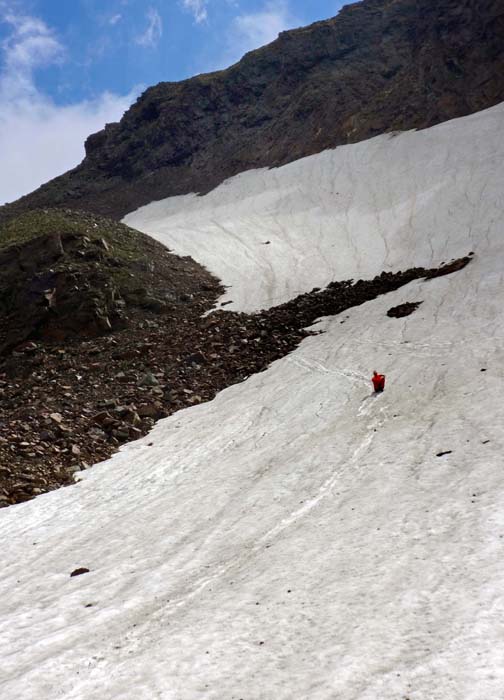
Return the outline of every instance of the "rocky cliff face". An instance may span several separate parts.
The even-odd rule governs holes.
[[[204,193],[232,175],[251,168],[277,166],[337,145],[355,142],[388,131],[422,128],[486,108],[504,100],[504,3],[500,0],[366,0],[344,8],[336,18],[284,33],[274,43],[246,55],[240,62],[226,70],[177,83],[162,83],[147,90],[118,124],[112,124],[86,140],[86,158],[80,166],[0,211],[0,218],[35,206],[64,205],[118,217],[154,199],[195,191]]]

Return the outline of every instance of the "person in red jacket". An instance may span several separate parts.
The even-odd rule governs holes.
[[[379,374],[375,371],[373,373],[372,381],[374,388],[375,393],[379,393],[383,391],[385,386],[385,375]]]

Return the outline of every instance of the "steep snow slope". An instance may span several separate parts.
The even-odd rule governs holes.
[[[504,362],[502,187],[504,171],[503,106],[423,133],[376,140],[299,162],[298,194],[287,196],[293,165],[271,173],[247,174],[221,188],[223,199],[235,187],[235,215],[230,200],[219,211],[217,191],[202,199],[156,204],[143,213],[145,224],[155,208],[173,211],[175,225],[157,223],[158,236],[181,251],[181,204],[204,234],[204,209],[225,232],[207,242],[203,259],[214,270],[228,270],[235,302],[250,308],[258,289],[269,302],[290,293],[304,259],[310,264],[299,288],[342,277],[372,274],[386,261],[391,267],[436,262],[475,250],[475,259],[466,269],[448,277],[415,283],[348,312],[318,324],[326,333],[305,340],[299,349],[263,373],[221,393],[213,402],[184,411],[158,424],[151,435],[123,449],[115,458],[86,472],[78,485],[1,512],[0,637],[2,698],[16,699],[191,700],[343,699],[479,700],[504,697],[502,650],[504,516],[503,423]],[[330,224],[318,225],[318,217],[337,220],[333,194],[303,213],[302,204],[312,200],[310,183],[324,181],[329,194],[352,177],[354,197],[344,214],[348,224],[333,227],[334,252],[319,272]],[[409,300],[425,301],[416,313],[403,319],[388,319],[388,307]],[[233,270],[267,254],[273,256],[239,287]],[[389,375],[385,394],[371,397],[368,376],[374,366]],[[272,240],[264,249],[247,242],[261,218],[259,200],[272,206],[255,241]],[[80,565],[92,572],[72,579],[68,574]],[[364,157],[370,148],[365,170],[349,165]],[[278,253],[283,231],[290,242]]]
[[[503,136],[503,106],[417,133],[412,132],[384,136],[303,159],[278,169],[247,172],[228,181],[205,197],[190,195],[155,202],[125,217],[124,223],[150,234],[179,253],[192,256],[232,287],[223,300],[235,302],[227,307],[250,311],[281,303],[316,286],[324,286],[332,280],[352,276],[372,277],[384,270],[396,270],[413,264],[426,266],[467,253],[467,244],[485,230],[495,215],[493,193],[487,182],[494,174],[488,160],[495,164],[495,147],[501,153]]]

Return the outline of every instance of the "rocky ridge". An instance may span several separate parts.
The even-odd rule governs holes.
[[[192,192],[206,192],[229,177],[251,168],[278,166],[310,154],[397,130],[420,129],[487,108],[504,100],[504,6],[501,0],[366,0],[344,7],[337,17],[282,34],[271,44],[246,55],[240,62],[223,71],[202,75],[177,83],[161,83],[147,90],[120,120],[88,138],[83,164],[18,201],[0,209],[0,218],[8,218],[29,208],[51,206],[70,206],[118,218],[144,204],[164,197]]]

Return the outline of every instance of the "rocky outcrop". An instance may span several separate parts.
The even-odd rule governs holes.
[[[402,318],[411,314],[418,309],[418,308],[424,301],[419,301],[417,302],[407,302],[390,308],[387,312],[387,316],[393,318]]]
[[[80,166],[0,212],[0,218],[31,207],[63,204],[118,217],[150,201],[177,194],[208,191],[228,177],[251,168],[277,166],[337,145],[355,142],[384,132],[426,127],[483,109],[504,100],[504,4],[499,0],[366,0],[344,8],[336,18],[284,33],[274,43],[246,55],[239,63],[224,71],[203,75],[178,83],[162,83],[147,90],[118,123],[109,125],[86,141],[86,158]]]
[[[93,337],[128,326],[133,313],[142,315],[170,313],[173,307],[191,301],[200,313],[210,307],[221,289],[220,285],[208,272],[188,258],[179,258],[149,237],[120,224],[99,217],[67,210],[58,212],[46,210],[32,212],[10,222],[8,226],[0,230],[0,356],[27,340],[48,340],[60,342]]]

